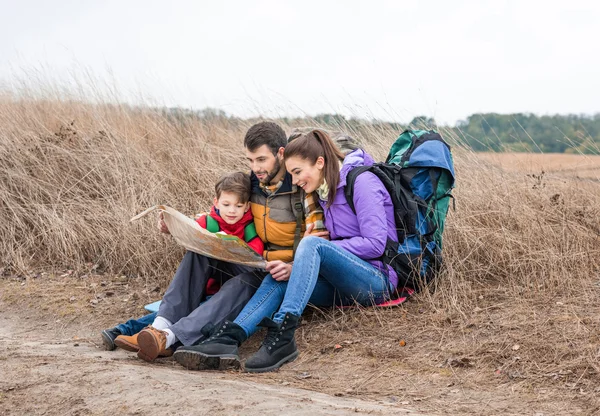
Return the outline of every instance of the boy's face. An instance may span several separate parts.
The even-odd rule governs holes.
[[[234,224],[238,222],[248,210],[250,205],[249,202],[244,203],[240,202],[238,196],[233,193],[223,191],[218,199],[214,197],[214,205],[219,210],[219,214],[227,224]]]
[[[250,166],[250,168],[262,184],[267,185],[271,183],[278,175],[281,171],[285,172],[282,167],[284,147],[280,148],[275,156],[267,145],[263,145],[254,151],[251,151],[246,148],[246,157]]]

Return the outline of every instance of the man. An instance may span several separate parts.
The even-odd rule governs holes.
[[[286,171],[283,162],[283,153],[287,141],[285,133],[276,123],[262,122],[251,126],[244,139],[246,154],[251,170],[252,191],[250,200],[257,233],[265,245],[264,257],[267,261],[267,271],[275,276],[290,277],[294,246],[298,243],[306,224],[312,224],[310,228],[315,231],[323,231],[322,210],[315,203],[304,209],[301,190],[292,185],[291,177]],[[235,318],[255,292],[266,272],[215,260],[192,252],[187,252],[162,300],[155,322],[164,321],[180,343],[186,346],[193,345],[205,337],[201,330]],[[146,339],[150,335],[154,337],[157,347],[157,356],[171,355],[165,347],[167,343],[167,332],[150,326],[144,330]],[[207,279],[216,276],[222,284],[221,289],[208,300],[202,303]],[[116,332],[114,328],[102,332],[105,345],[110,348],[109,338]],[[128,345],[135,349],[136,337],[127,337]]]

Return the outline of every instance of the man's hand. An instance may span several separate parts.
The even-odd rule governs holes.
[[[276,281],[288,281],[290,277],[292,268],[292,264],[285,263],[280,260],[276,260],[267,262],[266,269]]]
[[[329,235],[329,231],[323,231],[312,233],[313,228],[314,230],[315,225],[314,223],[310,223],[306,228],[304,235],[304,237],[311,236],[320,237],[325,239],[328,240],[330,239]]]
[[[161,233],[170,234],[170,233],[166,224],[164,221],[164,219],[163,212],[160,212],[158,219],[158,228]]]

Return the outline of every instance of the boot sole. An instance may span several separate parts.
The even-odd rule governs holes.
[[[232,369],[239,369],[240,365],[239,356],[235,355],[208,355],[200,352],[192,351],[183,351],[177,350],[174,354],[174,359],[185,368],[189,370],[220,370],[222,371]]]
[[[139,349],[137,353],[138,357],[148,362],[152,362],[159,356],[160,348],[155,338],[152,334],[141,331],[138,336],[138,343]]]
[[[252,373],[258,373],[269,372],[277,369],[281,367],[285,363],[294,361],[299,355],[299,351],[296,350],[291,354],[285,357],[275,364],[271,366],[267,367],[255,368],[250,367],[245,367],[245,372]]]

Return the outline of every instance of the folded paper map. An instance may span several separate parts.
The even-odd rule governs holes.
[[[174,209],[165,205],[157,205],[147,209],[134,217],[129,221],[134,221],[139,219],[156,210],[164,213],[163,217],[170,233],[179,244],[188,250],[212,258],[232,263],[259,268],[265,268],[266,262],[263,257],[258,254],[242,240],[235,236],[219,233],[212,233],[204,229],[194,220]]]

